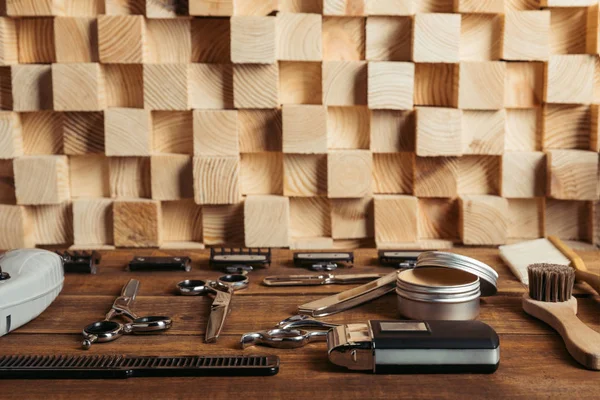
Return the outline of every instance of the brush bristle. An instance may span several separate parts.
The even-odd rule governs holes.
[[[528,266],[529,288],[529,294],[532,299],[547,302],[563,302],[569,300],[571,297],[575,279],[575,272],[573,268],[564,265],[550,264],[541,263],[543,264],[533,264]]]

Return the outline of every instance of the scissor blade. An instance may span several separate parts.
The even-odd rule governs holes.
[[[329,279],[334,276],[330,274],[324,274],[320,275],[294,275],[272,276],[268,276],[263,280],[263,284],[267,286],[306,286],[321,285],[326,283],[328,278]]]
[[[218,291],[211,307],[211,311],[207,327],[205,338],[205,342],[209,343],[217,340],[223,328],[227,316],[230,310],[231,298],[231,293],[227,292]]]
[[[138,292],[140,283],[139,281],[135,279],[131,279],[124,287],[122,291],[121,295],[130,299],[128,304],[131,304],[135,299]]]

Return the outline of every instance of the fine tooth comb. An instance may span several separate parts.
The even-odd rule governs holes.
[[[352,252],[298,252],[294,254],[294,264],[298,267],[305,267],[315,271],[332,271],[341,266],[352,267],[354,262],[354,256]]]
[[[583,323],[577,316],[577,299],[571,295],[575,279],[575,270],[569,266],[552,264],[533,264],[528,267],[529,292],[524,295],[522,305],[525,312],[547,323],[559,333],[563,339],[567,349],[573,358],[588,369],[600,370],[600,334]]]
[[[248,272],[255,268],[266,268],[270,266],[271,262],[271,249],[251,248],[210,248],[210,258],[209,263],[211,267],[222,270],[228,273],[236,273],[244,271]]]

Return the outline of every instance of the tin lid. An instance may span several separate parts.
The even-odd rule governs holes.
[[[475,259],[461,255],[452,253],[433,251],[421,253],[417,261],[416,267],[439,267],[455,269],[467,272],[480,277],[481,293],[482,296],[490,296],[497,293],[497,286],[498,274],[490,266]]]

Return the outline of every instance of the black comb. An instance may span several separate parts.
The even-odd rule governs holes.
[[[223,270],[228,271],[232,268],[242,270],[248,270],[247,267],[252,267],[265,268],[271,265],[271,249],[251,248],[210,248],[210,259],[209,263],[211,267]]]
[[[98,252],[94,251],[90,252],[82,251],[65,251],[61,252],[57,251],[56,253],[62,258],[63,262],[64,271],[68,273],[81,273],[96,274],[97,270],[97,266],[100,262],[101,256]]]
[[[58,355],[10,355],[0,357],[0,379],[105,379],[109,378],[122,379],[133,377],[211,376],[270,376],[278,373],[280,360],[278,356],[183,356],[172,357],[144,356],[104,355],[82,355],[78,356]]]

